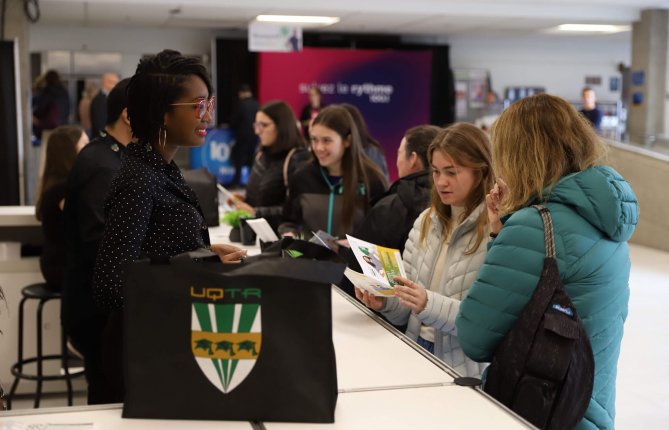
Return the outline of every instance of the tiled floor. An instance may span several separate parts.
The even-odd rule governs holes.
[[[667,382],[669,378],[669,319],[666,314],[669,303],[669,252],[663,252],[639,246],[631,245],[632,271],[630,281],[631,294],[628,318],[626,322],[621,354],[618,366],[616,428],[621,429],[669,429],[669,409],[667,399]]]
[[[631,244],[632,273],[630,281],[631,295],[629,311],[618,369],[616,429],[658,429],[669,428],[669,408],[666,400],[669,377],[669,319],[665,313],[669,303],[669,252],[663,252]],[[46,395],[43,399],[43,407],[66,405],[65,395]],[[28,397],[20,397],[14,400],[13,409],[32,408],[33,400]],[[76,406],[86,404],[86,396],[84,392],[77,392],[74,400]]]

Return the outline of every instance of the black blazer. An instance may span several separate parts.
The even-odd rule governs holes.
[[[97,95],[92,100],[90,106],[91,130],[91,137],[94,138],[99,136],[100,132],[104,130],[107,120],[107,95],[103,91],[99,91]]]
[[[68,179],[64,213],[66,256],[65,280],[63,284],[61,318],[67,333],[88,324],[90,320],[96,313],[92,293],[93,274],[98,247],[104,231],[104,201],[111,187],[112,180],[121,167],[121,155],[126,151],[125,147],[108,134],[92,140],[78,155]]]

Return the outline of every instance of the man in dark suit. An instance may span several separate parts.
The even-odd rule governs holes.
[[[238,93],[239,97],[239,104],[232,117],[230,123],[231,127],[235,132],[235,144],[232,149],[231,156],[235,170],[235,175],[231,185],[239,185],[241,181],[241,173],[244,166],[251,167],[257,144],[257,137],[254,130],[254,125],[256,113],[259,109],[259,105],[248,84],[241,85]]]
[[[65,280],[63,288],[61,317],[64,329],[72,344],[83,355],[88,387],[88,404],[110,403],[109,391],[101,363],[101,340],[107,318],[105,314],[96,309],[92,295],[93,274],[98,246],[104,232],[104,203],[114,177],[120,168],[121,155],[132,138],[132,134],[126,108],[127,104],[126,88],[130,79],[124,79],[111,90],[106,100],[109,117],[101,134],[90,142],[77,157],[69,178],[64,210],[66,234],[66,261]]]
[[[91,139],[98,137],[100,132],[104,130],[107,119],[107,98],[110,92],[119,81],[118,75],[114,73],[106,73],[102,75],[101,81],[101,89],[91,102],[90,107],[91,129]]]

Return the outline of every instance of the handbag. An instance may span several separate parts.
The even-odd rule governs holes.
[[[536,204],[544,225],[546,255],[540,279],[532,296],[512,328],[499,345],[487,372],[483,390],[540,429],[573,429],[583,417],[590,402],[594,380],[594,358],[588,334],[561,280],[557,265],[552,220],[548,208]]]
[[[337,381],[334,347],[332,339],[331,283],[341,278],[345,265],[326,261],[260,256],[248,258],[242,265],[222,264],[207,251],[203,253],[187,253],[161,261],[142,261],[129,264],[125,286],[124,332],[125,336],[125,397],[123,417],[136,418],[271,421],[333,423],[337,392]]]

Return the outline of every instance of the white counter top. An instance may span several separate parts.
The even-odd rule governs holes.
[[[230,430],[249,430],[253,428],[249,422],[241,421],[194,421],[172,420],[126,419],[121,417],[122,411],[122,404],[110,405],[76,407],[64,408],[50,408],[38,410],[20,410],[0,413],[0,429],[4,429],[3,425],[7,425],[12,422],[24,424],[50,424],[52,429],[68,424],[75,425],[83,430],[88,430],[83,424],[89,423],[93,425],[91,430],[187,430],[223,429]],[[7,426],[8,430],[14,428]]]
[[[429,387],[348,393],[339,394],[335,414],[335,423],[315,425],[311,424],[263,422],[266,430],[302,430],[311,429],[334,430],[388,430],[443,429],[455,430],[468,429],[476,430],[483,429],[493,429],[497,430],[533,428],[495,404],[471,388],[457,386]]]
[[[240,248],[248,250],[248,255],[256,255],[260,253],[260,249],[257,239],[254,245],[247,246],[242,244],[238,242],[231,242],[229,239],[231,228],[230,226],[223,223],[216,227],[209,227],[209,231],[210,239],[211,244],[219,244],[223,243],[227,244],[231,244]]]
[[[433,386],[443,384],[452,384],[453,377],[427,359],[406,343],[361,310],[344,296],[345,294],[333,289],[332,299],[333,321],[333,339],[336,355],[338,386],[340,392],[383,389],[401,387]]]
[[[40,226],[41,224],[35,217],[35,206],[0,206],[0,227],[13,227]]]

